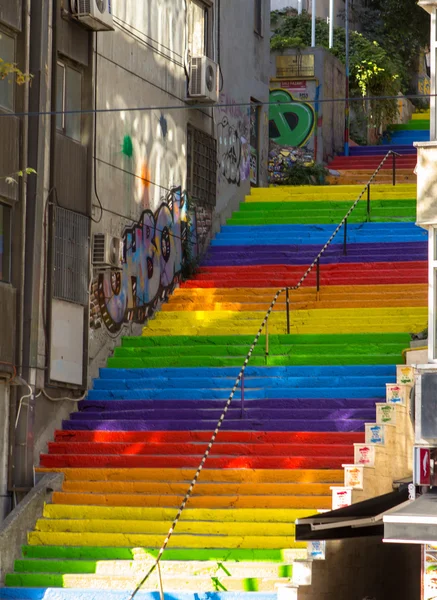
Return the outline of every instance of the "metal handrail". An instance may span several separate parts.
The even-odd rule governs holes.
[[[370,205],[370,186],[389,156],[393,156],[394,186],[396,182],[396,156],[400,155],[390,150],[375,171],[359,196],[316,257],[295,286],[282,288],[277,291],[267,311],[249,350],[216,426],[196,472],[189,486],[171,526],[154,562],[129,596],[128,600],[133,600],[145,582],[159,565],[162,556],[168,545],[169,541],[190,497],[212,448],[216,438],[238,388],[241,383],[241,418],[244,418],[244,373],[254,350],[258,343],[265,326],[266,328],[266,357],[269,352],[269,344],[267,326],[269,317],[280,295],[285,292],[286,296],[287,320],[287,333],[290,333],[289,290],[298,290],[317,264],[317,286],[319,291],[320,283],[320,259],[340,230],[343,225],[347,224],[347,220],[362,198],[366,190],[368,191],[368,218]]]

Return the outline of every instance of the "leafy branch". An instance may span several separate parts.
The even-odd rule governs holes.
[[[30,83],[33,78],[33,75],[24,72],[17,67],[16,63],[7,62],[0,58],[0,80],[5,80],[8,76],[12,76],[15,78],[15,82],[19,85],[22,85],[26,83]]]
[[[18,172],[13,173],[10,175],[0,177],[0,181],[4,179],[5,183],[9,185],[18,184],[18,179],[22,178],[26,175],[36,174],[37,172],[32,168],[25,168],[27,169],[16,171]]]

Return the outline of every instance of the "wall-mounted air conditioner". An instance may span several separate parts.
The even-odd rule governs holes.
[[[189,96],[186,100],[190,102],[214,103],[218,102],[219,96],[219,65],[205,56],[191,58],[190,69]]]
[[[113,31],[112,0],[74,0],[72,4],[73,6],[73,16],[82,24],[89,29],[96,31]]]
[[[121,239],[110,235],[106,233],[93,233],[92,254],[92,263],[95,267],[103,269],[105,268],[122,269],[122,253],[123,243]]]

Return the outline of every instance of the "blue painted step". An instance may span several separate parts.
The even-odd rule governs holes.
[[[245,377],[293,377],[304,376],[309,377],[362,376],[394,377],[396,373],[395,365],[362,365],[318,366],[304,365],[306,366],[247,367],[245,371]],[[200,367],[187,369],[178,367],[170,367],[166,368],[156,368],[150,369],[144,368],[132,369],[104,368],[100,369],[100,378],[120,379],[135,378],[143,379],[152,376],[188,378],[197,377],[237,377],[240,371],[240,367]]]
[[[125,591],[99,590],[50,588],[0,588],[0,600],[128,600],[130,593]],[[172,592],[166,594],[166,600],[277,600],[277,593],[249,592]],[[139,592],[136,596],[136,600],[160,600],[160,596],[159,592]]]

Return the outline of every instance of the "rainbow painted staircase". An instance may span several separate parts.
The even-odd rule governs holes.
[[[213,241],[207,257],[195,278],[183,285],[144,330],[142,338],[124,338],[77,412],[71,415],[41,458],[39,473],[61,471],[66,477],[62,488],[47,505],[0,592],[0,600],[126,599],[156,556],[203,453],[266,310],[278,287],[294,285],[359,193],[357,186],[256,189]],[[322,260],[320,293],[316,293],[314,273],[300,290],[291,294],[291,335],[286,334],[285,300],[282,295],[269,320],[268,338],[263,334],[246,370],[243,389],[239,389],[187,506],[163,556],[161,568],[165,597],[176,600],[253,598],[269,600],[276,598],[277,586],[291,581],[293,560],[306,557],[306,545],[295,541],[294,520],[331,507],[331,487],[344,482],[343,464],[354,462],[354,445],[364,442],[365,422],[375,422],[376,404],[386,399],[385,385],[396,381],[396,364],[402,362],[402,350],[409,345],[410,333],[425,329],[427,321],[427,234],[415,226],[415,185],[374,185],[371,220],[367,222],[363,203],[349,223],[347,257],[343,253],[343,235],[339,235]],[[159,599],[156,571],[136,598]]]
[[[412,143],[419,141],[429,141],[430,120],[429,111],[413,114],[412,119],[407,123],[390,126],[380,145],[372,146],[355,146],[350,148],[350,157],[338,156],[329,164],[329,168],[340,173],[340,177],[329,177],[330,183],[365,183],[377,167],[386,153],[390,149],[399,154],[396,158],[396,183],[416,183],[416,178],[414,171],[417,160],[417,152]],[[377,179],[378,183],[392,183],[392,172],[393,160],[389,159],[383,167]]]

